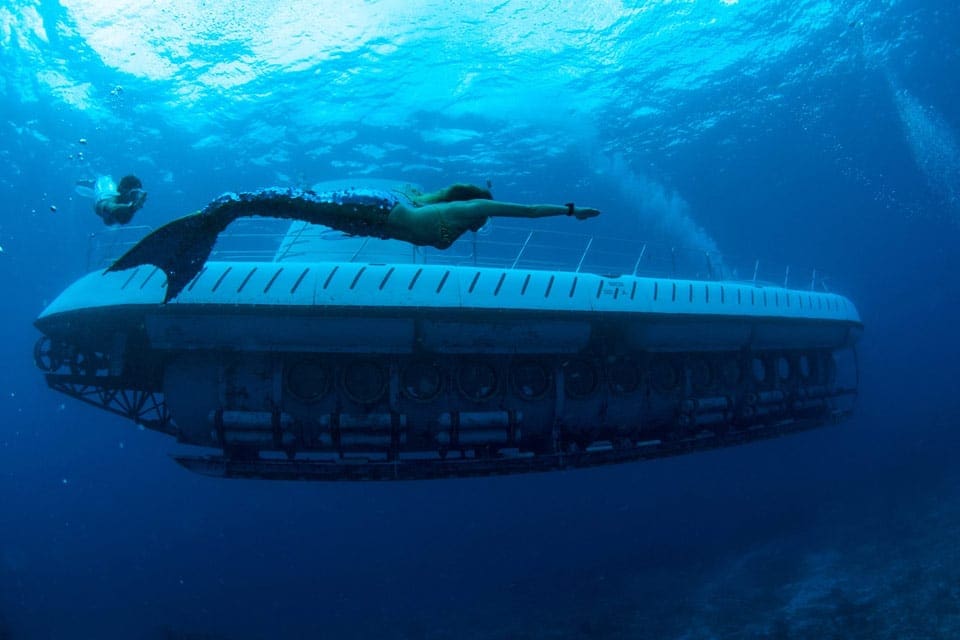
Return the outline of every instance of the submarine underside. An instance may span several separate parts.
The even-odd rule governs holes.
[[[853,410],[858,382],[855,344],[863,327],[854,305],[841,295],[736,282],[600,275],[563,271],[444,265],[336,262],[210,262],[178,298],[163,305],[164,272],[146,267],[120,273],[90,273],[70,287],[35,321],[42,334],[34,355],[51,388],[175,437],[182,443],[215,449],[210,455],[177,455],[176,460],[189,470],[217,476],[323,480],[416,479],[541,471],[634,461],[744,443],[837,422]]]

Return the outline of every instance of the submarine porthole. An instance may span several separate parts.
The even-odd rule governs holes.
[[[562,368],[564,376],[564,386],[566,394],[572,398],[586,398],[596,390],[598,382],[598,375],[593,363],[584,359],[571,359],[563,363]]]
[[[68,364],[71,374],[77,375],[94,376],[99,370],[108,369],[108,364],[105,356],[99,353],[86,351],[76,351],[69,360]]]
[[[812,352],[808,354],[810,370],[809,381],[818,384],[826,384],[829,380],[829,366],[827,362],[830,356],[821,352]]]
[[[817,352],[812,363],[814,367],[813,375],[819,384],[827,384],[831,382],[830,370],[833,363],[833,359],[831,354],[823,352]]]
[[[775,369],[777,378],[781,381],[788,381],[791,375],[791,368],[790,363],[785,356],[781,355],[775,359]]]
[[[710,364],[702,358],[694,359],[690,364],[688,368],[690,376],[690,381],[692,388],[696,391],[701,392],[707,389],[712,385],[713,379],[713,373]]]
[[[65,348],[62,345],[54,343],[49,337],[44,335],[36,343],[34,349],[34,357],[35,365],[44,372],[52,372],[56,371],[63,365]]]
[[[343,371],[342,380],[343,389],[349,399],[360,404],[372,404],[381,398],[387,386],[388,378],[384,367],[376,362],[368,360],[360,360],[348,364]]]
[[[425,402],[436,398],[442,390],[442,374],[438,367],[432,362],[419,361],[411,363],[404,368],[401,374],[401,388],[405,396],[412,399]]]
[[[477,402],[481,402],[494,396],[498,388],[498,377],[496,371],[491,365],[481,362],[466,362],[460,366],[457,376],[457,383],[460,393],[467,399]]]
[[[633,360],[626,358],[617,358],[607,365],[607,375],[611,390],[619,394],[627,394],[635,392],[640,387],[640,376],[637,364]]]
[[[512,365],[510,376],[511,386],[515,394],[523,400],[536,400],[545,396],[550,389],[551,377],[545,366],[539,362],[531,361],[522,361]]]
[[[821,353],[822,365],[820,372],[821,379],[821,383],[832,387],[836,383],[837,373],[837,363],[835,354],[831,353]]]
[[[331,384],[331,375],[328,367],[318,360],[302,360],[291,365],[288,369],[286,375],[286,388],[293,397],[304,402],[314,402],[324,397],[329,391]]]
[[[801,354],[797,360],[797,369],[800,376],[805,380],[809,379],[811,376],[812,370],[810,358],[807,354]]]
[[[667,393],[676,389],[680,383],[680,373],[676,364],[666,357],[659,357],[654,360],[650,366],[650,372],[651,384],[659,393]]]
[[[753,357],[751,365],[751,370],[753,378],[756,383],[763,383],[767,377],[767,367],[764,361],[758,357]]]
[[[723,361],[719,368],[719,374],[722,384],[729,387],[741,383],[742,373],[740,364],[736,358],[730,357]]]

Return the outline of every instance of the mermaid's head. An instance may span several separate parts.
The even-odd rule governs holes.
[[[128,203],[133,202],[139,198],[139,194],[142,190],[143,185],[140,179],[133,175],[127,175],[121,179],[117,187],[117,191],[119,195],[118,199],[122,202]]]
[[[478,199],[482,199],[493,200],[492,194],[489,189],[470,184],[453,184],[446,191],[446,201],[462,201]]]

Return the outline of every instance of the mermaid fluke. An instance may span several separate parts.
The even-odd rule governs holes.
[[[167,284],[164,303],[177,296],[198,273],[209,256],[217,240],[218,235],[233,220],[223,220],[221,216],[214,216],[203,213],[196,213],[175,220],[156,229],[142,239],[108,268],[108,272],[119,271],[147,264],[155,265],[164,271],[167,277]]]

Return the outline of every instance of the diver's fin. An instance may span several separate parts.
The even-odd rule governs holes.
[[[201,269],[216,243],[218,234],[226,227],[230,220],[223,221],[223,216],[215,216],[195,213],[170,222],[154,230],[113,263],[106,271],[110,272],[123,270],[146,264],[152,264],[163,270],[167,276],[167,284],[164,302],[167,302],[179,294]]]
[[[95,193],[94,188],[95,184],[95,180],[77,180],[75,183],[75,192],[81,196],[93,199],[95,198]]]
[[[92,188],[77,184],[74,189],[77,194],[83,197],[93,199],[95,198],[95,194]]]

